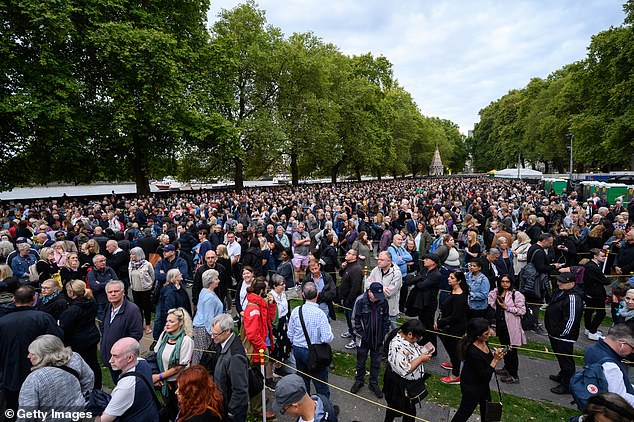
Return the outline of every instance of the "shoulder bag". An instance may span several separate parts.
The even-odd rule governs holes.
[[[84,410],[91,413],[94,416],[98,416],[102,415],[109,402],[111,398],[110,394],[100,389],[93,389],[88,395]],[[75,376],[81,384],[80,374],[75,370],[65,365],[55,366]]]
[[[498,422],[502,420],[502,407],[503,409],[502,400],[502,396],[498,379],[497,375],[494,371],[499,397],[499,401],[495,402],[487,401],[486,403],[486,407],[485,422]]]
[[[331,364],[333,356],[330,344],[326,343],[312,344],[306,328],[302,312],[303,306],[299,307],[299,316],[303,332],[305,336],[309,351],[309,357],[308,366],[309,370],[318,370],[326,368]]]

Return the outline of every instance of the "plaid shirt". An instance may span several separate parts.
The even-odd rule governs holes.
[[[330,325],[326,316],[316,303],[307,301],[301,308],[308,335],[312,344],[330,343],[334,337]],[[293,309],[288,326],[288,336],[293,346],[298,347],[308,348],[299,316],[299,311],[300,307]]]

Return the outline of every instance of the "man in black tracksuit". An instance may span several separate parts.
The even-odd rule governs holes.
[[[574,343],[578,339],[583,308],[583,292],[576,285],[576,280],[574,276],[567,274],[557,276],[558,289],[553,295],[552,299],[547,308],[544,320],[545,326],[548,333],[553,352],[558,353],[557,358],[561,371],[556,375],[550,375],[550,379],[560,384],[550,390],[556,394],[569,394],[569,382],[575,371],[575,364],[572,356]]]

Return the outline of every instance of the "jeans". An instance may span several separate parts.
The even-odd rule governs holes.
[[[310,353],[308,348],[293,346],[293,354],[295,358],[297,370],[310,375],[316,379],[310,378],[300,373],[297,373],[303,378],[307,392],[310,396],[310,382],[312,381],[318,394],[321,394],[330,399],[330,392],[329,387],[326,383],[328,382],[328,367],[317,370],[308,370],[308,364]]]
[[[356,369],[355,382],[363,383],[365,378],[366,370],[366,363],[368,352],[370,355],[370,368],[369,385],[378,385],[378,379],[381,366],[382,346],[377,350],[372,350],[367,348],[359,347],[356,348],[357,354]]]

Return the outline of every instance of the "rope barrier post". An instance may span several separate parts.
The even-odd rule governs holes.
[[[262,422],[266,422],[266,411],[267,413],[266,404],[266,386],[264,386],[261,393],[262,407]],[[260,367],[264,382],[266,382],[265,371],[265,366],[264,349],[259,349],[260,361]]]

